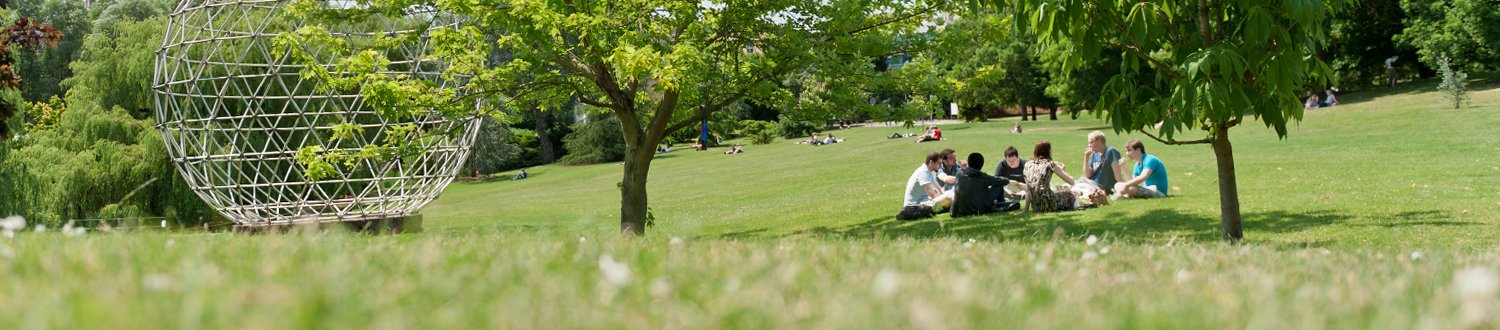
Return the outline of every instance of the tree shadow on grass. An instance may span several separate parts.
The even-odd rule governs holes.
[[[1150,210],[1143,214],[1129,215],[1105,208],[1091,210],[1055,213],[1005,213],[954,219],[944,215],[918,221],[898,221],[892,216],[883,216],[846,226],[821,226],[769,237],[799,236],[836,237],[856,239],[895,238],[925,239],[961,237],[1007,240],[1047,240],[1058,230],[1067,235],[1091,234],[1132,241],[1172,241],[1217,242],[1222,240],[1221,223],[1217,215],[1188,214],[1171,209]],[[1333,225],[1348,224],[1357,220],[1378,219],[1379,223],[1355,225],[1394,227],[1433,225],[1453,226],[1476,224],[1467,222],[1445,221],[1448,212],[1434,210],[1401,212],[1396,214],[1358,219],[1342,210],[1318,210],[1298,211],[1275,210],[1243,213],[1244,231],[1251,233],[1295,233]],[[721,235],[728,238],[767,237],[766,229]],[[1334,242],[1330,239],[1294,243],[1301,247],[1329,245]],[[1085,212],[1107,212],[1104,216],[1084,220]]]

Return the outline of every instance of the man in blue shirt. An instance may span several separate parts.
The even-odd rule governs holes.
[[[1139,140],[1130,140],[1125,145],[1128,158],[1137,162],[1132,172],[1131,179],[1115,184],[1115,198],[1155,198],[1167,196],[1169,185],[1167,171],[1163,163],[1156,157],[1145,152],[1144,147]]]

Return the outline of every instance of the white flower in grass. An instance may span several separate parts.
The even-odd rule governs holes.
[[[84,227],[76,227],[70,222],[66,224],[62,229],[63,235],[70,237],[74,237],[82,235],[86,233],[88,229]]]
[[[1095,252],[1093,251],[1085,251],[1082,255],[1081,259],[1084,261],[1092,261],[1097,259],[1099,255]]]
[[[1453,291],[1460,301],[1460,314],[1462,323],[1466,328],[1491,323],[1495,320],[1496,308],[1496,293],[1500,288],[1500,278],[1493,269],[1478,267],[1471,267],[1455,272],[1453,280]]]
[[[585,243],[587,241],[586,237],[582,237],[581,235],[578,240],[579,243]]]
[[[0,219],[0,231],[7,237],[13,237],[13,232],[25,228],[25,219],[20,216],[13,215],[11,216]]]
[[[1423,256],[1422,252],[1417,251],[1413,251],[1410,255],[1410,257],[1413,261],[1420,260]]]
[[[601,256],[598,262],[598,266],[606,282],[615,287],[624,287],[630,280],[631,272],[628,265],[616,261],[609,255],[606,254]]]
[[[171,278],[162,274],[152,274],[147,276],[142,280],[145,288],[156,291],[168,289],[171,286],[172,282]]]
[[[1175,278],[1178,283],[1186,282],[1192,279],[1193,275],[1192,273],[1184,269],[1178,269],[1175,275]]]
[[[666,298],[673,292],[673,288],[670,282],[669,282],[663,278],[657,278],[651,282],[649,289],[653,297],[660,299]]]
[[[37,233],[41,233],[46,231],[46,226],[43,224],[36,224],[34,227],[34,232]]]
[[[1109,254],[1110,250],[1110,248],[1108,247],[1102,247],[1099,252],[1101,255],[1105,255]]]
[[[975,239],[969,238],[964,244],[963,242],[963,247],[966,248],[970,248],[977,243]]]
[[[684,244],[684,240],[680,237],[675,237],[675,236],[670,239],[669,244],[672,246],[680,246]]]
[[[1096,236],[1095,235],[1091,235],[1087,237],[1086,242],[1087,245],[1092,246],[1099,242],[1100,239]]]
[[[880,271],[876,276],[872,283],[872,291],[879,297],[884,298],[888,298],[895,294],[900,288],[900,276],[897,271],[887,268]]]

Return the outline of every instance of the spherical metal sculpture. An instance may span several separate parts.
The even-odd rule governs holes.
[[[282,12],[291,0],[184,0],[171,16],[157,59],[153,84],[158,126],[177,169],[194,192],[227,218],[245,227],[400,218],[409,216],[436,197],[450,183],[467,157],[479,126],[476,120],[450,121],[435,113],[389,118],[367,105],[358,93],[318,87],[315,80],[303,77],[305,65],[275,47],[276,36],[314,23]],[[348,44],[401,43],[385,53],[392,63],[379,73],[427,80],[444,87],[454,87],[461,83],[442,78],[443,62],[429,57],[428,32],[437,27],[459,25],[459,20],[445,13],[414,8],[397,15],[375,15],[345,22],[320,23],[331,37]],[[342,166],[340,173],[324,178],[307,177],[307,166],[294,158],[303,146],[320,146],[325,151],[350,152],[391,139],[411,141],[421,152],[387,157],[361,159]],[[295,45],[333,71],[336,54],[308,45]],[[362,129],[353,135],[334,139],[333,126],[353,124]],[[423,136],[420,131],[455,132],[451,134]],[[348,6],[352,3],[328,2],[326,6]],[[387,130],[399,126],[417,130]]]

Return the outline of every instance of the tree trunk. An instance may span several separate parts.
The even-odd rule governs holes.
[[[1028,121],[1027,113],[1027,109],[1025,105],[1020,105],[1019,108],[1021,116],[1021,121]]]
[[[1036,107],[1034,106],[1027,106],[1027,110],[1028,108],[1030,113],[1031,119],[1032,121],[1036,121],[1038,120]]]
[[[530,111],[535,125],[535,131],[538,136],[539,147],[543,164],[549,164],[554,163],[556,159],[553,144],[547,132],[550,127],[547,121],[548,115],[542,110],[534,108]]]
[[[623,179],[620,186],[621,196],[621,206],[620,229],[622,236],[644,236],[648,213],[647,180],[650,164],[653,159],[655,150],[654,146],[627,146]]]
[[[1241,213],[1237,190],[1237,185],[1232,147],[1227,132],[1227,127],[1219,127],[1214,135],[1212,146],[1217,158],[1221,208],[1221,224],[1224,238],[1231,242],[1237,242],[1243,238]],[[1160,189],[1169,189],[1167,186]]]
[[[1057,120],[1057,106],[1054,106],[1050,107],[1050,120],[1055,121]]]

